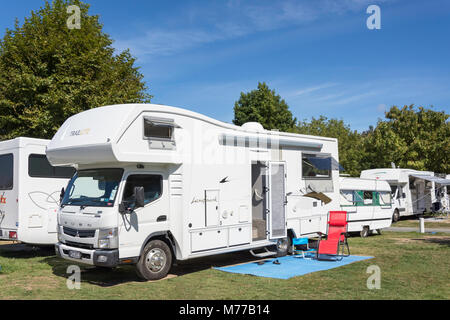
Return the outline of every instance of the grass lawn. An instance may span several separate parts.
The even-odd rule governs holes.
[[[417,233],[403,233],[387,232],[365,238],[353,237],[348,240],[352,254],[374,256],[374,259],[358,262],[335,269],[313,273],[285,280],[273,279],[227,273],[212,269],[211,266],[222,266],[254,260],[247,252],[221,255],[189,261],[174,267],[169,278],[154,282],[142,282],[136,277],[132,266],[122,267],[109,271],[88,267],[82,267],[82,281],[80,290],[69,290],[66,285],[66,271],[70,263],[54,256],[52,250],[42,250],[16,245],[0,245],[0,299],[246,299],[450,299],[450,234],[425,235]],[[369,275],[366,271],[367,267],[374,264],[381,268],[381,289],[368,290],[366,284]]]
[[[414,227],[419,228],[419,218],[415,217],[407,217],[403,218],[399,221],[395,223],[392,223],[392,227]],[[425,229],[428,228],[443,228],[450,229],[450,219],[441,219],[443,220],[429,221],[425,220]]]

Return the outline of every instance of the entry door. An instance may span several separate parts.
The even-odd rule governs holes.
[[[269,162],[269,170],[267,194],[268,221],[269,239],[274,239],[286,237],[287,233],[286,228],[286,194],[285,190],[286,174],[285,162]]]

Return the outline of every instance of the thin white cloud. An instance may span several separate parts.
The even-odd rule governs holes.
[[[328,0],[306,1],[298,1],[288,0],[275,2],[261,1],[230,1],[226,3],[210,3],[209,5],[190,8],[186,12],[185,16],[181,15],[177,26],[166,29],[162,27],[155,28],[151,27],[138,36],[126,39],[118,39],[113,46],[119,51],[130,48],[132,54],[142,59],[146,56],[167,56],[206,44],[226,40],[230,40],[260,32],[269,31],[308,24],[325,17],[360,11],[365,14],[364,8],[374,0],[355,0],[333,1]]]
[[[317,91],[335,86],[338,85],[335,83],[326,83],[316,86],[305,88],[298,90],[295,91],[290,95],[294,96],[298,96],[311,93]]]

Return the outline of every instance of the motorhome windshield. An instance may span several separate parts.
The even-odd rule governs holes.
[[[79,170],[70,181],[61,204],[62,206],[71,205],[84,207],[88,206],[99,207],[106,207],[113,206],[117,193],[119,184],[123,174],[123,169],[91,169],[87,170]]]

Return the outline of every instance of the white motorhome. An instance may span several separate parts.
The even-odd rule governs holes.
[[[12,140],[0,142],[0,240],[15,240],[30,244],[41,245],[54,245],[57,241],[57,212],[61,189],[66,186],[75,171],[72,167],[52,167],[46,158],[45,150],[49,140],[20,137]]]
[[[393,211],[391,197],[391,188],[387,181],[368,179],[340,177],[341,208],[348,212],[348,232],[360,232],[361,237],[367,237],[374,229],[380,234],[382,229],[391,226]]]
[[[373,169],[361,171],[361,178],[385,180],[390,184],[392,190],[393,204],[394,209],[393,214],[393,221],[396,222],[402,216],[415,215],[434,210],[434,203],[437,201],[436,196],[436,182],[439,188],[450,181],[436,177],[433,172],[399,168],[390,168],[388,169]]]
[[[337,139],[277,132],[264,130],[259,123],[249,123],[239,126],[224,123],[185,109],[151,104],[129,104],[101,107],[86,111],[67,119],[47,147],[47,156],[53,165],[71,165],[77,167],[77,173],[69,183],[58,214],[59,242],[55,247],[57,254],[66,259],[92,265],[111,267],[124,263],[137,264],[138,275],[146,279],[157,279],[166,276],[173,261],[241,250],[250,250],[258,256],[283,255],[289,250],[291,237],[315,237],[319,231],[325,233],[328,210],[339,210],[339,181]],[[275,245],[277,250],[258,253],[257,249]]]

